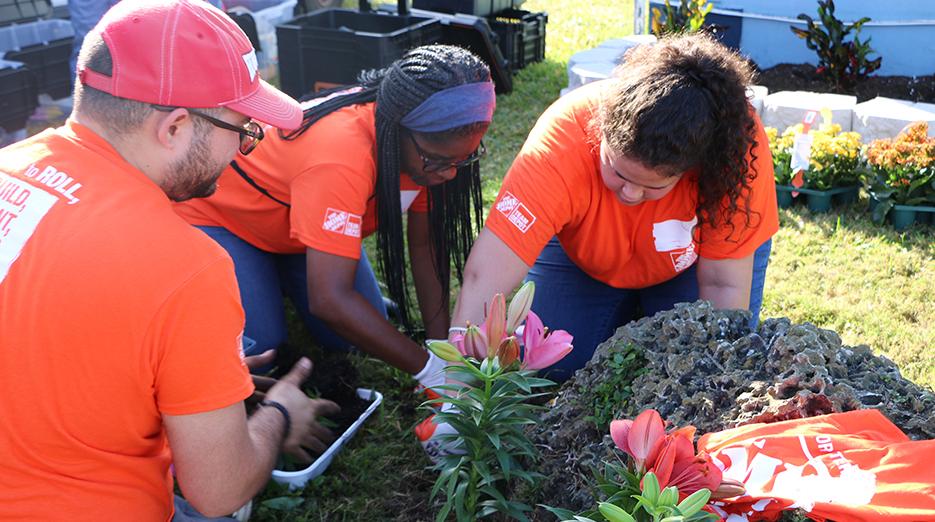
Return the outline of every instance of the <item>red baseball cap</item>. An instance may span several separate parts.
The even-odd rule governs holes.
[[[108,11],[93,30],[99,33],[110,50],[113,64],[112,76],[107,76],[84,67],[78,72],[78,78],[83,84],[118,97],[153,104],[177,107],[204,108],[225,107],[272,126],[288,130],[297,128],[302,122],[302,111],[298,102],[261,79],[257,72],[258,66],[255,51],[244,33],[225,13],[202,0],[123,0]]]

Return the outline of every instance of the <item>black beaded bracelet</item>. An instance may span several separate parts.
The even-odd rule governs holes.
[[[272,407],[276,409],[282,414],[284,419],[284,423],[283,440],[287,438],[290,432],[291,426],[291,417],[288,411],[285,406],[278,402],[270,400],[264,400],[259,403],[259,406],[267,406]]]

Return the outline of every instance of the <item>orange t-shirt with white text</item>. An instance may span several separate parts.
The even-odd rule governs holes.
[[[778,214],[771,157],[763,128],[757,117],[757,146],[751,159],[754,175],[750,192],[750,225],[745,224],[744,197],[738,201],[738,209],[730,223],[717,227],[701,226],[699,242],[692,229],[696,226],[697,176],[687,172],[664,198],[631,206],[623,205],[604,184],[600,175],[599,128],[594,122],[602,91],[607,82],[603,81],[584,86],[559,99],[540,117],[506,176],[485,225],[528,265],[533,265],[544,246],[552,237],[557,236],[568,257],[589,276],[613,287],[635,289],[649,287],[671,279],[694,264],[699,256],[711,259],[739,259],[751,254],[778,230]]]
[[[361,241],[377,229],[375,191],[376,169],[375,104],[367,103],[342,108],[322,118],[294,140],[284,140],[276,130],[267,128],[266,137],[250,155],[236,157],[236,164],[257,184],[289,207],[270,198],[252,186],[231,167],[227,168],[219,179],[217,192],[209,198],[189,200],[175,205],[176,212],[193,225],[224,227],[235,235],[262,250],[281,254],[304,253],[307,248],[355,259],[360,257]],[[428,207],[427,192],[404,174],[400,174],[401,211],[426,212]]]
[[[172,460],[161,416],[194,414],[227,407],[248,397],[255,388],[243,361],[240,345],[244,318],[230,257],[219,246],[177,216],[162,189],[124,160],[110,144],[84,126],[73,122],[0,150],[0,461],[0,520],[121,520],[164,522],[173,514],[173,480],[168,469]]]

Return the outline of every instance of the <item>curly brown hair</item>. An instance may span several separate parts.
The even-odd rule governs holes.
[[[642,45],[630,50],[604,95],[598,117],[601,133],[607,145],[613,151],[669,176],[674,176],[694,167],[698,172],[699,196],[696,211],[700,223],[714,227],[723,222],[730,223],[741,198],[748,202],[750,197],[750,185],[755,173],[750,170],[755,157],[748,156],[756,147],[756,120],[746,96],[746,87],[753,83],[754,74],[748,62],[707,35],[695,33],[667,37],[651,45]],[[745,225],[750,227],[751,213],[747,204]]]

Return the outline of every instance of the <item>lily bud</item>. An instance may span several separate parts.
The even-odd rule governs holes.
[[[463,352],[465,356],[474,358],[478,360],[486,358],[488,354],[488,341],[486,336],[482,330],[475,325],[468,325],[467,329],[464,335],[463,344]]]
[[[430,351],[443,360],[450,362],[459,362],[463,361],[463,357],[456,347],[445,341],[434,340],[427,342],[427,346]]]
[[[723,479],[715,491],[711,494],[711,499],[717,499],[729,498],[746,495],[746,490],[743,483],[733,479]]]
[[[488,315],[485,322],[486,326],[486,334],[489,350],[487,353],[492,357],[503,338],[508,334],[506,330],[506,309],[505,300],[503,294],[499,293],[494,296],[491,302]]]
[[[513,364],[519,357],[519,345],[515,336],[509,336],[501,342],[497,350],[496,354],[499,360],[501,367],[505,368]]]
[[[516,330],[525,319],[531,307],[535,291],[535,284],[531,281],[524,283],[514,296],[510,303],[507,316],[507,320],[506,331],[507,335],[514,335]]]

